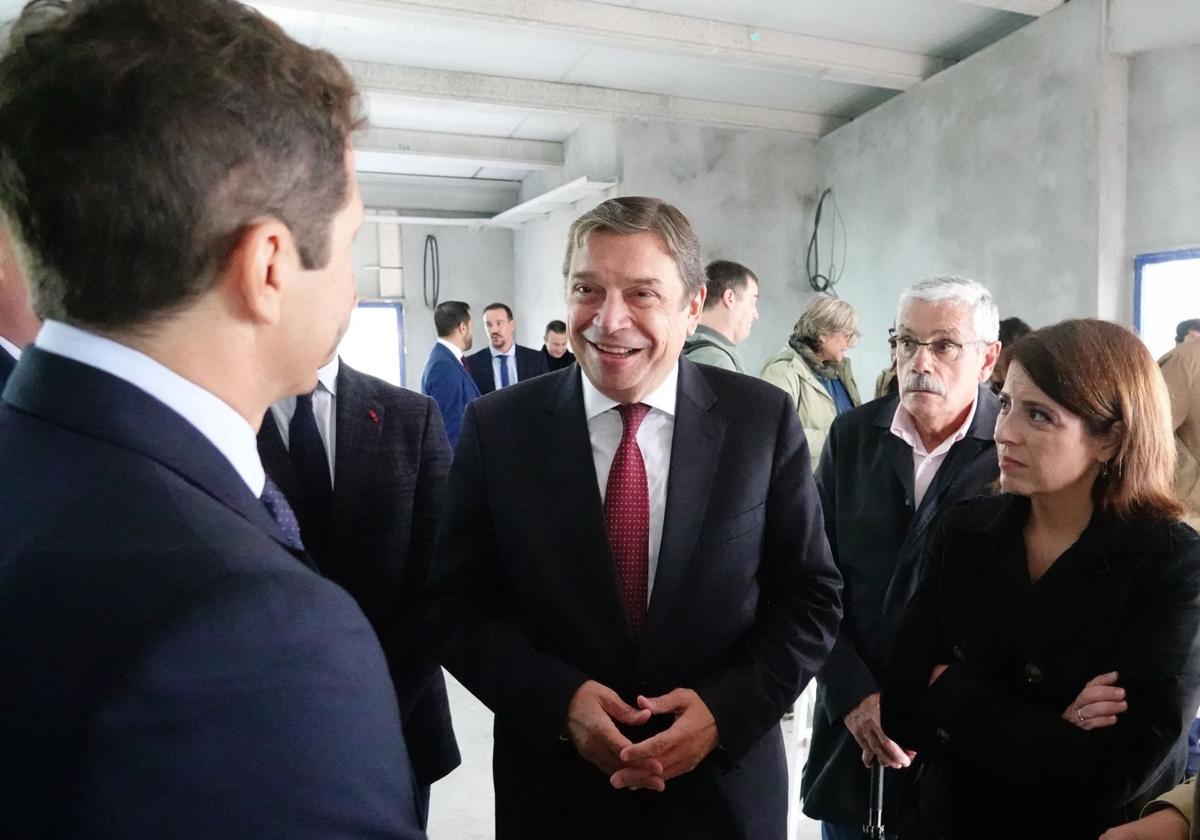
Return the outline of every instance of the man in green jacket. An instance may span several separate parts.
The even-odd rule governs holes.
[[[732,261],[718,260],[710,263],[705,269],[707,294],[701,318],[694,334],[688,337],[684,346],[684,355],[691,361],[742,373],[746,371],[736,347],[749,336],[753,323],[757,319],[758,277],[746,267]]]

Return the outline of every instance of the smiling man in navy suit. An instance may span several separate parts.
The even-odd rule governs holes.
[[[804,433],[786,395],[761,381],[680,358],[685,338],[699,321],[705,294],[699,242],[682,213],[655,198],[611,198],[574,222],[565,261],[569,336],[579,364],[505,389],[469,405],[449,483],[427,598],[444,665],[495,712],[494,776],[498,840],[687,838],[691,840],[784,840],[786,829],[788,776],[779,722],[832,647],[840,614],[840,578],[828,551]]]
[[[355,299],[350,247],[363,218],[348,139],[357,122],[354,84],[337,59],[294,42],[254,10],[229,0],[80,0],[28,4],[0,58],[0,206],[31,253],[33,304],[47,323],[10,378],[0,408],[0,797],[4,836],[30,838],[423,838],[395,695],[376,635],[351,597],[311,569],[293,512],[263,471],[254,431],[273,400],[311,390]]]

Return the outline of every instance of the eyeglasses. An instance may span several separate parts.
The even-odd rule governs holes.
[[[944,338],[923,342],[911,336],[894,336],[889,338],[888,342],[899,360],[907,361],[916,356],[921,347],[928,347],[934,358],[943,363],[953,363],[959,358],[964,347],[990,343],[983,340],[978,340],[961,343]]]

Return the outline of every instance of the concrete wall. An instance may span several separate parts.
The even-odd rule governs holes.
[[[1107,57],[1104,48],[1104,4],[1099,0],[1075,0],[822,139],[818,146],[821,182],[832,188],[845,220],[849,247],[845,276],[837,291],[859,309],[864,337],[853,355],[861,386],[889,362],[885,341],[899,291],[910,282],[931,274],[956,273],[974,277],[993,290],[1003,315],[1018,315],[1036,326],[1079,315],[1129,316],[1121,308],[1129,282],[1124,261],[1124,60]]]
[[[1200,246],[1200,84],[1200,46],[1157,51],[1138,56],[1131,60],[1130,85],[1128,240],[1129,260],[1139,254]]]
[[[432,234],[438,239],[441,271],[440,301],[463,300],[469,304],[475,317],[474,348],[486,347],[487,339],[483,327],[482,308],[495,301],[512,303],[514,296],[513,269],[513,236],[510,230],[491,228],[475,232],[465,227],[447,226],[429,227],[404,225],[401,235],[407,365],[407,387],[419,390],[421,373],[436,338],[432,309],[425,307],[422,293],[425,235]],[[377,224],[367,223],[355,243],[354,259],[359,295],[364,298],[378,297],[378,273],[363,267],[378,264]]]

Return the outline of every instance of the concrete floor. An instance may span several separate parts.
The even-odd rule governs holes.
[[[492,733],[492,714],[447,673],[447,682],[454,725],[464,762],[456,771],[434,785],[432,792],[429,832],[430,840],[490,840],[494,837],[493,814],[494,799],[491,775]],[[798,801],[793,795],[794,812],[791,816],[795,840],[819,840],[818,825],[799,814]],[[795,791],[799,762],[794,721],[785,721],[784,734],[793,776],[790,788]]]

